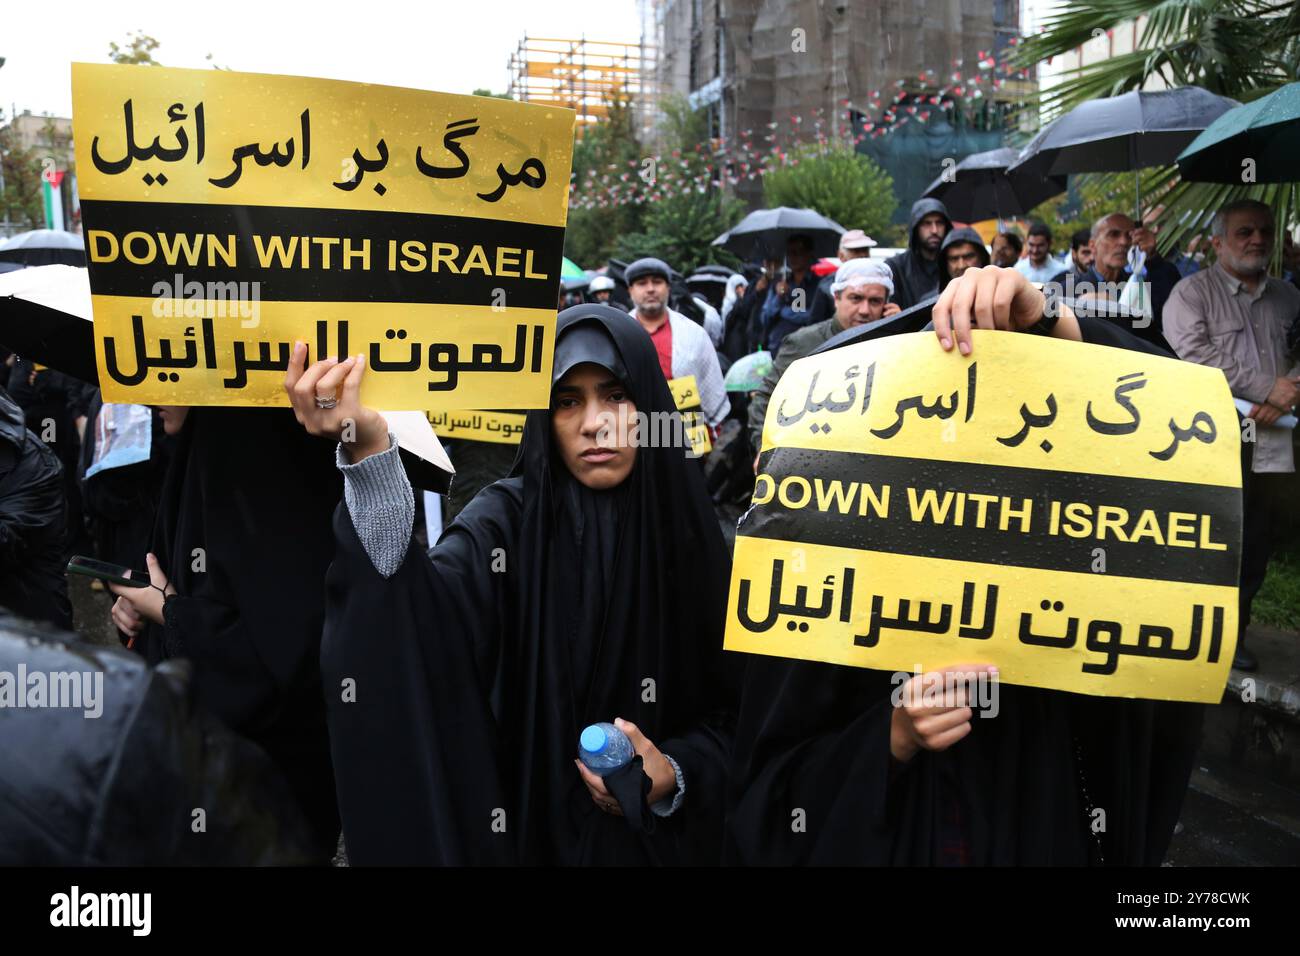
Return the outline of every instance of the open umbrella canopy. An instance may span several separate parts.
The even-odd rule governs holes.
[[[697,276],[710,275],[721,276],[724,282],[731,276],[736,274],[736,271],[726,266],[718,264],[705,264],[696,268],[692,274],[692,278]]]
[[[561,279],[577,279],[586,277],[586,273],[576,264],[566,257],[562,258]]]
[[[961,222],[969,222],[1023,216],[1040,203],[1066,191],[1068,183],[1065,176],[1044,176],[1020,172],[1008,173],[1008,168],[1016,162],[1020,151],[1013,147],[1005,147],[968,156],[930,185],[923,196],[943,201],[951,219]]]
[[[1261,98],[1223,113],[1177,157],[1181,178],[1186,181],[1237,184],[1244,182],[1273,183],[1300,181],[1297,159],[1300,155],[1300,82],[1286,85]],[[1242,179],[1248,168],[1254,178]]]
[[[773,365],[771,354],[761,349],[759,351],[743,356],[735,361],[728,369],[724,381],[724,389],[729,392],[752,392],[760,387],[765,376],[771,372]]]
[[[30,268],[0,275],[0,343],[19,355],[88,383],[98,385],[90,286],[86,268],[54,264]],[[413,486],[445,494],[455,470],[433,431],[424,411],[383,411],[391,431],[399,437],[400,454]]]
[[[91,313],[91,294],[86,268],[57,264],[32,267],[0,275],[0,344],[19,355],[92,384],[98,384]]]
[[[854,326],[833,336],[810,354],[818,354],[848,345],[903,334],[925,331],[931,327],[933,309],[938,300],[937,296],[925,300],[893,316],[859,326]],[[1077,314],[1090,317],[1102,317],[1118,321],[1121,325],[1128,327],[1142,319],[1142,316],[1116,303],[1103,300],[1063,297],[1059,300]]]
[[[687,285],[699,285],[703,286],[714,285],[726,285],[729,277],[709,272],[695,272],[686,278]]]
[[[1236,101],[1210,93],[1199,87],[1183,87],[1155,92],[1135,91],[1119,96],[1086,101],[1048,125],[1026,145],[1007,172],[1043,176],[1090,172],[1119,172],[1172,164],[1181,151],[1217,118],[1237,105]]]
[[[39,229],[18,234],[0,243],[0,261],[31,265],[61,264],[75,266],[85,266],[85,253],[82,237],[62,230]]]
[[[757,210],[749,214],[734,227],[714,240],[712,245],[722,247],[743,259],[766,258],[779,260],[785,256],[787,243],[791,236],[805,234],[812,240],[814,255],[821,257],[834,255],[838,250],[839,238],[846,230],[837,223],[811,209],[795,209],[787,207]]]

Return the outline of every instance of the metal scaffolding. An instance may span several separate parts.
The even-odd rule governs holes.
[[[639,109],[647,109],[646,97],[651,92],[644,87],[645,74],[653,71],[653,52],[641,43],[531,37],[526,34],[510,57],[507,95],[520,101],[569,108],[577,112],[578,131],[606,117],[612,97],[630,97]]]

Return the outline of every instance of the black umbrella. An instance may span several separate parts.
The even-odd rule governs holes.
[[[893,316],[860,326],[850,328],[837,334],[817,348],[810,354],[816,354],[844,346],[900,334],[922,331],[930,324],[933,307],[938,300],[937,296],[927,299]]]
[[[724,281],[737,273],[736,271],[726,266],[715,264],[705,264],[696,268],[691,277],[694,278],[698,276],[709,275],[721,276]]]
[[[934,181],[923,195],[942,201],[952,219],[967,222],[1023,216],[1040,203],[1067,190],[1066,176],[1044,176],[1019,172],[1008,174],[1008,167],[1016,162],[1020,151],[1012,146],[969,155]]]
[[[62,230],[39,229],[18,234],[0,243],[0,261],[16,263],[31,266],[58,264],[81,266],[86,264],[85,252],[82,237]]]
[[[65,373],[84,382],[99,384],[95,357],[90,292],[86,269],[64,265],[33,266],[0,277],[0,344],[21,356]]]
[[[1043,177],[1070,173],[1135,171],[1142,168],[1172,164],[1181,151],[1220,115],[1238,105],[1236,101],[1210,93],[1199,87],[1192,86],[1154,92],[1136,91],[1119,96],[1086,101],[1047,126],[1025,146],[1007,173]],[[1141,216],[1139,194],[1137,214]]]
[[[937,296],[925,300],[894,316],[858,327],[852,327],[837,334],[817,348],[812,354],[817,354],[845,346],[895,335],[923,331],[931,328],[933,306],[939,301]],[[1059,301],[1079,315],[1117,320],[1123,325],[1138,321],[1142,316],[1127,309],[1121,305],[1103,300],[1062,297]]]
[[[744,259],[755,258],[784,259],[789,238],[795,235],[805,235],[812,239],[814,256],[823,257],[834,256],[838,250],[839,240],[845,229],[834,221],[810,209],[794,209],[786,207],[753,211],[733,228],[715,239],[711,245],[722,247]]]
[[[0,277],[0,344],[21,356],[90,384],[98,385],[90,291],[86,269],[62,265],[32,267]],[[384,411],[390,430],[399,437],[400,455],[413,486],[446,494],[454,471],[424,412]]]

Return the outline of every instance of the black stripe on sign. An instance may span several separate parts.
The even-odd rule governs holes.
[[[556,309],[564,231],[562,227],[439,215],[309,208],[84,200],[82,205],[85,230],[109,230],[119,242],[117,258],[110,262],[88,262],[94,294],[153,297],[155,282],[173,283],[177,273],[187,282],[261,282],[258,295],[261,301],[424,302],[492,306],[500,301],[494,290],[503,289],[507,307]],[[478,268],[464,275],[453,274],[444,260],[435,273],[429,266],[431,244],[442,242],[458,246],[457,268],[462,265],[474,245],[482,246],[490,270],[496,272],[498,247],[533,251],[532,272],[549,278],[531,279],[486,275]],[[193,267],[180,252],[175,266],[166,264],[158,234],[174,246],[178,235],[190,239],[212,233],[224,246],[227,235],[235,235],[236,266],[231,268],[218,256],[210,267],[206,241]],[[310,268],[301,268],[299,244],[288,269],[274,255],[269,268],[262,268],[252,236],[261,236],[264,250],[272,237],[310,242]],[[131,232],[145,232],[153,241],[157,256],[151,264],[137,266],[121,254],[122,239]],[[409,272],[401,267],[401,247],[408,240],[422,243],[426,263],[421,271]],[[360,259],[353,256],[351,269],[342,268],[342,240],[346,236],[355,250],[370,239],[370,269],[362,269]],[[324,246],[314,239],[340,239],[330,245],[331,268],[322,268]],[[525,274],[523,253],[519,253],[502,270]],[[389,239],[397,241],[397,269],[389,272]],[[137,259],[146,256],[147,242],[137,237],[131,244]],[[87,235],[88,261],[94,250]],[[101,239],[98,245],[107,253],[109,245]]]
[[[1236,586],[1241,536],[1241,494],[1239,489],[1190,483],[794,448],[778,448],[763,454],[759,473],[805,477],[811,490],[808,503],[795,509],[783,504],[779,494],[748,511],[737,532],[758,537],[979,563],[1092,573],[1096,548],[1104,548],[1105,574],[1213,585]],[[1197,515],[1196,521],[1183,521],[1180,540],[1200,541],[1202,515],[1210,515],[1210,541],[1228,545],[1226,550],[1160,545],[1147,536],[1137,542],[1123,542],[1108,530],[1104,539],[1095,537],[1098,506],[1124,507],[1130,517],[1123,527],[1127,537],[1143,510],[1155,511],[1162,538],[1167,540],[1169,511]],[[1050,504],[1061,501],[1061,530],[1065,525],[1065,507],[1074,501],[1088,505],[1093,526],[1092,535],[1081,538],[1049,533]],[[945,492],[953,492],[946,521],[912,520],[909,486],[919,497],[931,489],[942,503]],[[890,486],[887,518],[880,517],[873,503],[861,514],[862,486],[866,482],[880,498],[883,486]],[[1009,513],[1007,530],[1000,529],[1003,496],[1019,511],[1025,498],[1032,500],[1029,531]],[[976,527],[977,503],[969,498],[970,493],[998,496],[986,506],[985,527]],[[835,480],[852,499],[843,512],[828,491]],[[798,506],[805,495],[801,484],[787,486],[786,500]],[[966,493],[964,524],[954,524],[959,491]],[[828,510],[819,510],[816,480],[820,479]],[[755,494],[766,495],[766,482],[761,482]]]

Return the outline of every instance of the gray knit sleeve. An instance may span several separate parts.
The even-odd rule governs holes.
[[[685,783],[683,773],[677,761],[671,756],[664,754],[675,774],[677,787],[671,798],[666,797],[657,803],[652,804],[650,808],[655,815],[662,817],[667,817],[677,811],[681,804],[685,793]]]
[[[336,463],[344,478],[344,499],[361,543],[378,573],[385,578],[391,577],[402,564],[411,538],[415,512],[413,491],[401,461],[396,436],[390,433],[390,447],[384,452],[372,455],[355,464],[348,464],[341,442],[336,451]]]

